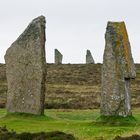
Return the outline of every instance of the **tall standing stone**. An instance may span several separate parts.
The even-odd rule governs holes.
[[[7,108],[8,112],[21,112],[35,114],[39,115],[44,113],[44,107],[45,93],[44,95],[45,87],[45,75],[46,71],[45,46],[45,18],[44,16],[40,16],[32,21],[26,29],[19,37],[11,46],[7,51],[5,56],[6,66],[6,70],[8,85],[7,104]]]
[[[63,55],[56,49],[55,50],[55,64],[62,64]]]
[[[131,115],[131,101],[130,82],[131,78],[135,78],[136,74],[135,72],[135,68],[131,52],[131,49],[125,24],[124,22],[108,22],[108,23],[105,36],[105,42],[106,40],[104,55],[103,59],[102,78],[102,83],[101,104],[101,115],[110,116],[127,116]]]
[[[86,64],[95,64],[95,62],[90,51],[91,50],[87,50],[86,55]]]

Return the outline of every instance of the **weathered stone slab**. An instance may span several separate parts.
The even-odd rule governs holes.
[[[95,64],[95,62],[90,51],[91,50],[87,50],[86,55],[86,64]]]
[[[56,49],[55,50],[55,64],[62,64],[63,55]]]
[[[11,46],[7,51],[5,56],[6,66],[6,70],[8,85],[7,104],[7,108],[8,112],[21,112],[28,113],[37,114],[39,115],[44,113],[44,107],[45,93],[44,95],[45,87],[46,62],[45,55],[45,18],[44,16],[40,16],[32,21],[27,28],[20,36]]]
[[[135,78],[136,74],[135,72],[135,68],[131,52],[131,49],[125,24],[124,22],[108,22],[108,23],[105,36],[105,42],[106,40],[104,55],[103,61],[102,76],[102,83],[101,104],[101,115],[109,115],[114,116],[112,115],[121,116],[126,116],[131,115],[131,99],[130,82],[131,78]]]

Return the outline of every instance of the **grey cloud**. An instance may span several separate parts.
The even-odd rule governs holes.
[[[46,44],[46,56],[48,62],[53,62],[54,58],[53,53],[55,48],[60,49],[64,56],[64,63],[85,63],[85,53],[86,49],[90,49],[96,62],[102,62],[103,53],[105,44],[104,40],[104,36],[106,25],[108,20],[116,21],[120,21],[124,20],[126,23],[132,49],[133,55],[135,62],[140,62],[139,53],[140,20],[139,18],[140,8],[139,9],[140,1],[138,0],[105,0],[43,0],[23,0],[25,1],[17,0],[8,1],[8,0],[0,1],[0,20],[1,18],[0,27],[0,55],[0,62],[4,62],[4,55],[6,50],[10,45],[23,31],[31,20],[36,17],[40,15],[46,16],[47,23],[46,30],[47,41]]]

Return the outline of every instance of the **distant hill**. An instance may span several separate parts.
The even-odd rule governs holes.
[[[46,67],[47,67],[46,84],[46,94],[45,107],[48,108],[69,108],[82,109],[86,109],[99,108],[100,104],[101,83],[101,70],[102,64],[62,64],[58,65],[52,64],[47,64]],[[137,76],[135,80],[132,80],[132,105],[136,107],[140,107],[140,77],[140,64],[136,64],[135,63],[136,67]],[[7,86],[6,77],[5,66],[4,64],[0,64],[0,107],[4,107],[6,102],[6,96]]]

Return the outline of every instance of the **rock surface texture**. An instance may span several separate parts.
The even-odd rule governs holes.
[[[108,22],[108,23],[105,36],[105,42],[106,40],[104,55],[103,59],[102,76],[102,83],[101,104],[101,115],[110,116],[127,116],[131,115],[131,98],[130,85],[130,81],[131,79],[136,77],[135,68],[131,52],[131,49],[125,24],[124,22]]]
[[[63,55],[56,49],[55,50],[55,64],[62,64]]]
[[[44,16],[40,16],[32,21],[26,29],[20,36],[11,46],[7,51],[5,56],[6,68],[7,79],[8,85],[7,104],[7,108],[8,112],[19,112],[35,114],[40,115],[44,113],[45,87],[46,62],[45,55],[45,18]]]
[[[86,64],[95,64],[94,60],[90,51],[91,50],[87,50],[86,55]]]

